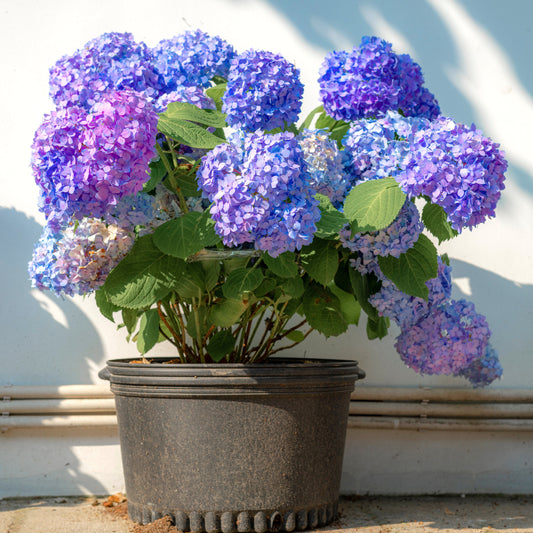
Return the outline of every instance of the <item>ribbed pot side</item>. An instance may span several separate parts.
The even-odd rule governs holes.
[[[100,376],[109,380],[115,397],[129,513],[134,522],[147,523],[166,515],[172,516],[178,530],[208,533],[306,529],[326,525],[336,516],[350,396],[356,380],[365,376],[354,361],[275,359],[265,364],[251,365],[194,365],[164,364],[156,358],[151,365],[132,364],[127,360],[110,360]]]

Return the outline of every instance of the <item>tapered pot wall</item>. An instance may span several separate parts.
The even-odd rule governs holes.
[[[253,365],[227,365],[131,364],[126,360],[109,361],[101,376],[111,381],[111,390],[115,395],[129,512],[132,520],[147,523],[167,514],[172,516],[179,530],[215,532],[285,530],[303,529],[325,525],[336,516],[350,396],[355,381],[364,375],[352,361],[275,359],[267,364]]]

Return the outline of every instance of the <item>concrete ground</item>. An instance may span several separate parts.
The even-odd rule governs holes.
[[[458,532],[479,533],[514,532],[518,533],[533,532],[533,496],[426,496],[422,497],[342,497],[339,509],[339,520],[319,531],[331,533],[403,533],[407,532],[444,533]],[[109,501],[102,498],[34,498],[30,499],[10,499],[0,500],[0,533],[169,533],[176,530],[162,521],[146,526],[137,526],[126,517],[126,503],[119,503],[112,507],[104,507],[103,503]]]

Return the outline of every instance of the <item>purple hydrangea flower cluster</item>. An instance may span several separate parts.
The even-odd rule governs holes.
[[[101,286],[109,273],[131,249],[134,243],[135,235],[130,229],[125,229],[115,224],[108,224],[98,219],[86,218],[77,224],[71,224],[62,232],[57,232],[46,225],[43,234],[35,247],[29,269],[32,286],[41,290],[48,289],[59,295],[66,295],[70,296],[88,294]]]
[[[208,87],[211,79],[216,75],[227,79],[231,61],[236,54],[232,46],[218,36],[213,37],[199,30],[186,32],[170,39],[162,40],[157,46],[152,49],[153,60],[157,71],[164,81],[164,92],[171,92],[183,86],[193,86]]]
[[[303,86],[299,79],[299,70],[280,55],[271,52],[248,50],[235,58],[232,62],[228,78],[227,89],[223,99],[223,110],[227,115],[227,122],[230,126],[252,132],[261,129],[267,131],[284,127],[295,122],[299,116],[303,91]]]
[[[388,279],[381,275],[382,285],[380,291],[370,297],[369,302],[377,309],[380,316],[384,316],[392,319],[403,330],[410,327],[415,324],[428,314],[431,307],[443,304],[451,297],[452,284],[451,283],[451,268],[442,261],[439,256],[438,261],[438,274],[436,278],[427,281],[426,284],[429,290],[428,300],[411,296],[401,291]]]
[[[476,361],[485,356],[491,333],[485,318],[476,312],[474,304],[463,300],[451,301],[447,304],[431,307],[429,314],[415,324],[403,330],[396,340],[395,346],[403,362],[409,367],[422,374],[434,374],[457,375],[469,368]]]
[[[420,219],[418,211],[413,202],[406,200],[398,215],[391,225],[381,230],[355,234],[352,238],[350,228],[344,228],[340,233],[340,240],[343,246],[354,252],[359,252],[368,259],[380,256],[389,256],[398,257],[409,249],[413,247],[424,227]]]
[[[155,70],[150,52],[145,43],[137,43],[131,33],[107,33],[90,41],[82,48],[72,55],[61,58],[50,70],[50,94],[55,104],[59,107],[80,106],[88,110],[108,91],[128,89],[141,93],[148,99],[156,98],[163,87],[159,76]]]
[[[154,145],[157,132],[157,116],[148,102],[132,91],[107,92],[88,115],[78,108],[52,112],[37,131],[34,139],[32,165],[35,178],[42,194],[40,205],[50,224],[60,225],[72,217],[80,218],[84,216],[103,217],[122,197],[136,194],[148,179],[149,162],[155,155]]]
[[[336,142],[330,138],[326,132],[321,130],[310,130],[306,129],[298,137],[299,143],[302,150],[307,172],[309,176],[308,183],[313,190],[328,197],[335,206],[340,205],[353,184],[350,174],[345,171],[346,161],[345,156],[346,152],[339,150]]]
[[[452,227],[458,231],[466,227],[471,228],[485,221],[487,217],[495,216],[495,208],[504,187],[505,172],[507,165],[503,152],[499,150],[499,145],[487,138],[473,125],[469,127],[456,123],[451,119],[442,117],[430,123],[425,129],[415,132],[405,170],[395,176],[405,192],[417,196],[421,194],[428,196],[432,202],[442,206]]]
[[[393,52],[391,44],[377,37],[363,37],[361,44],[350,52],[336,51],[327,55],[321,67],[319,80],[321,97],[325,110],[331,117],[348,122],[362,118],[380,117],[390,110],[396,111],[401,109],[405,116],[419,116],[434,120],[441,112],[435,99],[423,85],[424,81],[420,67],[407,55],[398,55]]]
[[[212,201],[211,214],[216,223],[215,228],[227,246],[236,246],[248,242],[254,242],[256,249],[267,251],[274,257],[285,251],[293,251],[311,242],[320,214],[318,203],[312,196],[312,192],[306,185],[307,176],[305,172],[302,151],[293,133],[283,132],[276,134],[252,133],[243,137],[242,142],[235,145],[230,143],[218,146],[204,157],[198,172],[198,181],[204,195]]]

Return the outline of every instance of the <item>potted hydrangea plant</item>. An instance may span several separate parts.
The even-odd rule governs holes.
[[[368,338],[384,338],[391,320],[401,329],[395,344],[402,361],[419,373],[463,376],[475,386],[486,386],[502,374],[487,322],[468,301],[451,299],[450,265],[435,246],[494,216],[507,165],[499,146],[476,129],[441,115],[437,101],[424,85],[421,69],[408,55],[396,55],[389,42],[366,36],[354,50],[329,53],[319,72],[321,105],[299,122],[303,89],[297,68],[277,53],[249,50],[238,54],[228,42],[196,30],[148,47],[128,34],[105,34],[57,62],[50,71],[50,93],[56,107],[44,120],[34,136],[32,165],[47,223],[29,266],[33,286],[66,295],[94,293],[103,316],[121,323],[142,354],[139,360],[110,360],[102,374],[115,393],[130,515],[143,523],[169,513],[180,530],[212,532],[290,530],[327,524],[335,516],[350,393],[362,372],[354,361],[283,359],[271,356],[298,345],[314,331],[327,337],[341,335],[365,313]],[[160,342],[171,343],[177,351],[174,359],[144,356]]]

